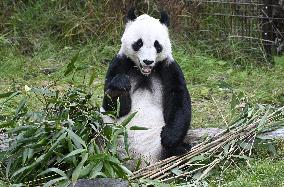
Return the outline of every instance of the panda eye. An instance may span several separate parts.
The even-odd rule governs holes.
[[[157,53],[160,53],[163,49],[159,42],[157,40],[154,42],[154,46],[156,49]]]
[[[136,41],[136,42],[132,44],[132,47],[134,51],[138,51],[143,45],[143,42],[141,38],[140,39]]]

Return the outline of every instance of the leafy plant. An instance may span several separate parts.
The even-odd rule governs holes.
[[[65,186],[75,182],[80,178],[94,178],[98,177],[121,178],[126,179],[131,172],[122,164],[122,160],[119,160],[117,154],[117,144],[118,136],[126,133],[125,125],[107,124],[103,124],[99,111],[99,107],[94,105],[91,99],[93,95],[77,88],[70,88],[65,92],[61,93],[44,88],[26,88],[27,93],[23,94],[20,103],[13,116],[7,116],[5,124],[13,124],[14,128],[9,131],[10,145],[8,150],[1,152],[1,171],[6,171],[0,174],[0,181],[34,185],[45,183],[45,186],[50,186],[55,184]],[[29,111],[27,107],[27,101],[35,96],[42,107],[35,111]],[[6,101],[17,93],[9,93],[1,96],[7,97]]]

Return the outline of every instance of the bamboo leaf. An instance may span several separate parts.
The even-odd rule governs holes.
[[[224,156],[227,156],[229,151],[230,144],[229,143],[225,145],[223,149],[224,149]]]
[[[24,148],[22,159],[23,157],[22,165],[25,165],[25,163],[28,157],[28,148],[26,148],[25,150]]]
[[[74,156],[81,153],[86,152],[86,149],[77,149],[71,152],[62,159],[61,161],[66,159],[72,156]]]
[[[240,147],[241,147],[246,150],[251,150],[253,146],[252,143],[242,142],[239,143]]]
[[[193,179],[198,180],[199,180],[203,173],[201,171],[197,171],[192,177]]]
[[[72,183],[75,183],[79,177],[82,170],[84,164],[88,158],[88,153],[84,154],[81,161],[75,169],[72,174]]]
[[[243,159],[248,160],[253,160],[253,158],[251,158],[245,155],[232,155],[232,157]]]
[[[75,63],[77,60],[79,56],[79,51],[71,60],[67,66],[67,68],[64,73],[64,76],[66,76],[70,74],[76,67],[75,68]]]
[[[255,137],[263,140],[273,140],[274,138],[272,136],[260,134]]]
[[[140,167],[142,163],[142,159],[140,158],[139,158],[136,163],[135,170],[133,171],[137,171]]]
[[[89,164],[82,168],[80,173],[79,178],[85,177],[86,175],[90,174],[90,173],[94,167],[94,163],[89,163]]]
[[[196,156],[190,159],[190,162],[201,161],[205,160],[207,157],[203,154]]]
[[[1,95],[0,99],[1,98],[9,97],[3,101],[2,104],[6,103],[7,102],[13,98],[14,97],[22,93],[19,92],[17,91],[15,92],[10,92],[1,94]]]
[[[119,166],[123,171],[129,175],[130,175],[134,174],[128,169],[124,166],[123,165],[119,165]]]
[[[17,117],[21,111],[24,107],[27,102],[27,97],[24,97],[20,102],[17,109],[16,108],[15,117]]]
[[[132,120],[137,113],[138,112],[133,112],[135,113],[130,114],[120,125],[124,127]]]
[[[9,185],[4,182],[5,181],[0,180],[0,186],[3,187],[11,187]]]
[[[57,168],[49,168],[47,169],[39,174],[37,175],[41,176],[39,175],[43,175],[50,172],[54,172],[61,176],[65,179],[69,179],[68,178],[64,171],[61,170]]]
[[[2,98],[11,97],[12,95],[12,97],[19,94],[19,92],[9,92],[5,93],[1,93],[0,96],[0,100]]]
[[[264,129],[264,124],[267,123],[268,117],[268,115],[270,111],[268,108],[267,110],[264,115],[264,117],[263,115],[258,125],[257,130],[260,131],[263,129]]]
[[[129,148],[128,135],[127,131],[124,131],[124,144],[126,152],[129,153]]]
[[[113,167],[107,162],[105,162],[104,165],[105,168],[107,173],[108,173],[109,177],[114,178],[116,177],[115,174]]]
[[[129,128],[131,129],[129,130],[148,130],[148,128],[144,127],[137,126],[133,126]]]
[[[66,136],[67,133],[65,132],[61,134],[55,142],[56,143],[53,143],[51,147],[49,149],[46,154],[42,155],[37,159],[36,160],[37,163],[41,162],[43,160],[48,156],[49,156],[49,155],[58,145]],[[60,133],[61,132],[57,133],[60,134]]]
[[[29,169],[35,165],[36,164],[32,164],[21,168],[15,172],[14,171],[13,175],[10,177],[13,178],[19,174]]]
[[[106,178],[108,177],[104,174],[106,173],[100,172],[93,172],[90,176],[89,178],[91,179],[98,178],[96,177],[100,176],[104,178]]]
[[[82,139],[81,137],[80,137],[71,130],[67,128],[63,127],[64,130],[68,132],[68,134],[71,138],[72,140],[77,142],[82,145],[85,149],[87,149],[87,145],[86,144]]]
[[[172,169],[171,168],[171,172],[178,176],[182,174],[183,172],[177,167]]]
[[[103,167],[103,162],[99,162],[92,170],[91,173],[91,177],[94,173],[98,173],[101,172],[101,171]]]
[[[66,180],[64,177],[60,177],[49,181],[42,186],[44,187],[55,186],[53,185],[59,182],[59,181]]]
[[[277,156],[277,152],[275,147],[271,142],[268,146],[268,149],[273,156]]]

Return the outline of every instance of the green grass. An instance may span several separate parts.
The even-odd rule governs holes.
[[[268,149],[266,144],[259,144],[252,154],[251,158],[253,158],[252,161],[236,163],[237,162],[231,162],[231,167],[226,167],[222,169],[220,168],[216,171],[208,178],[207,182],[213,187],[217,186],[238,187],[264,187],[277,186],[281,187],[284,186],[284,180],[283,167],[284,160],[283,162],[284,151],[283,144],[283,140],[277,141],[274,144],[277,150],[277,154],[275,155]]]
[[[246,165],[245,166],[235,167],[235,169],[229,169],[220,176],[215,176],[217,178],[210,180],[211,186],[215,186],[238,187],[266,187],[277,186],[279,187],[284,186],[284,177],[283,173],[284,167],[284,161],[274,161],[270,159],[264,159],[262,160],[257,160],[252,162],[250,167]]]
[[[284,61],[280,58],[276,58],[276,64],[273,68],[269,68],[266,66],[260,67],[256,65],[240,66],[228,61],[219,60],[199,52],[190,52],[190,47],[186,49],[177,46],[174,50],[174,56],[183,69],[193,101],[193,127],[205,127],[220,126],[223,122],[223,116],[228,122],[230,119],[230,104],[232,93],[244,92],[249,97],[251,102],[258,103],[270,103],[282,105],[284,104],[283,96],[284,90],[283,83],[284,79],[283,75],[284,65]]]

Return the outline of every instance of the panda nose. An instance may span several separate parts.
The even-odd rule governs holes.
[[[153,63],[155,61],[143,60],[143,62],[147,65],[149,65]]]

